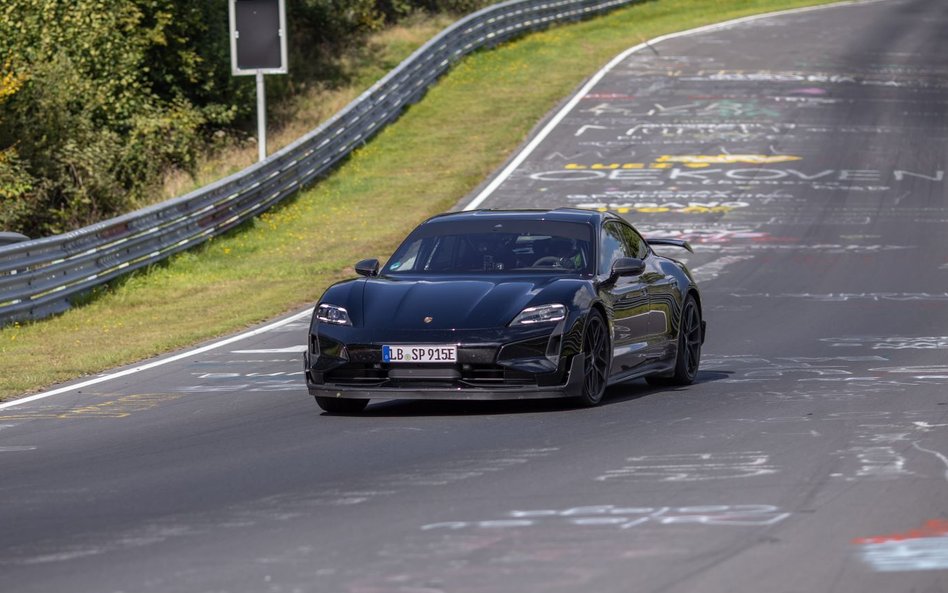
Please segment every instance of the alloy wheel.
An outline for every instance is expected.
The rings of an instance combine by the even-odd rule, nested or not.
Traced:
[[[692,299],[688,301],[683,317],[681,331],[682,341],[681,345],[682,349],[681,353],[685,358],[684,363],[684,367],[689,377],[694,377],[697,373],[700,362],[700,358],[702,342],[700,316],[696,305]]]
[[[590,404],[598,403],[601,398],[606,386],[610,364],[609,339],[606,326],[600,314],[592,312],[587,320],[583,341],[583,348],[585,360],[584,372],[583,399]]]

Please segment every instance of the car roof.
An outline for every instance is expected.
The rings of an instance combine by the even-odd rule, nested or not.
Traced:
[[[619,218],[618,216],[610,212],[571,208],[559,208],[554,210],[534,209],[512,209],[508,210],[494,209],[484,209],[440,214],[426,220],[423,224],[477,219],[482,220],[546,220],[562,222],[573,222],[591,224],[597,224],[606,218]]]

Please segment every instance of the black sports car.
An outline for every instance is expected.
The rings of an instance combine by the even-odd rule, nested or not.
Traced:
[[[371,398],[492,399],[571,397],[584,406],[598,404],[607,385],[641,376],[656,384],[690,384],[697,374],[705,331],[699,290],[685,265],[657,254],[634,228],[614,213],[567,209],[548,211],[478,211],[444,214],[425,221],[410,234],[380,271],[378,259],[361,260],[354,268],[363,278],[342,281],[328,288],[314,310],[304,369],[309,390],[323,411],[345,413],[362,411]],[[652,239],[651,243],[692,249],[685,241]]]

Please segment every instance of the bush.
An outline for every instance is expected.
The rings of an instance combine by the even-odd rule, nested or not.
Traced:
[[[170,168],[192,169],[214,131],[250,123],[255,109],[253,80],[230,75],[227,3],[172,0],[7,0],[0,5],[0,56],[9,56],[0,73],[0,229],[40,236],[64,232],[132,209],[149,201],[162,174]],[[294,82],[339,75],[326,65],[345,47],[358,44],[365,35],[418,10],[464,12],[488,3],[481,0],[288,0],[292,73],[267,89],[271,102],[294,92]]]
[[[23,212],[14,212],[13,201],[31,190],[33,181],[20,159],[15,146],[0,146],[0,205],[7,201],[11,201],[10,209],[0,208],[0,228],[14,228],[13,224],[7,222],[7,218],[12,219],[22,216]],[[23,83],[23,78],[10,70],[8,63],[0,67],[0,105],[18,92]]]
[[[175,67],[176,79],[165,89],[154,83],[163,63],[154,52],[188,58],[170,43],[173,2],[78,0],[66,4],[52,0],[8,0],[0,10],[0,55],[9,56],[11,70],[23,76],[23,86],[0,107],[0,146],[15,147],[17,157],[6,160],[19,168],[19,178],[4,174],[0,225],[33,236],[58,233],[108,217],[139,205],[166,166],[193,163],[202,141],[198,132],[210,119],[201,106],[192,102],[180,82],[192,74],[182,67]]]

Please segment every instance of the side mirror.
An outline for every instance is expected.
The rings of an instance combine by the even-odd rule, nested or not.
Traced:
[[[379,267],[379,259],[364,259],[355,264],[355,270],[357,274],[368,277],[373,277],[378,275]]]
[[[611,277],[616,278],[623,276],[637,276],[642,274],[645,270],[645,264],[643,260],[636,258],[631,258],[623,257],[617,259],[613,264],[611,272]]]

